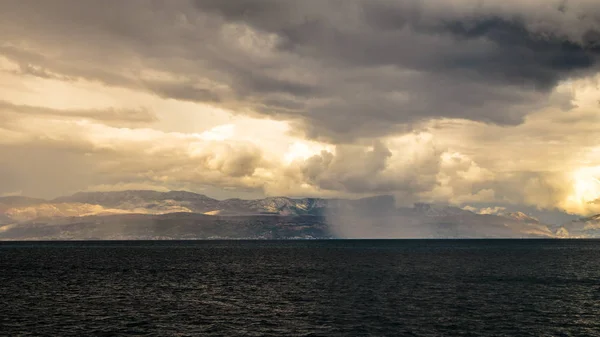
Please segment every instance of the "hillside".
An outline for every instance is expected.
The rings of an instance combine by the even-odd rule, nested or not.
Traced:
[[[49,200],[15,197],[0,198],[0,239],[9,240],[54,239],[178,239],[243,238],[263,239],[302,238],[509,238],[542,237],[594,237],[600,235],[598,219],[594,218],[566,224],[557,231],[526,214],[518,212],[495,215],[477,214],[457,207],[419,203],[411,207],[396,207],[394,198],[390,196],[378,196],[354,200],[335,199],[271,197],[257,200],[230,199],[218,200],[199,194],[183,191],[162,192],[141,190],[131,190],[118,192],[84,192]]]

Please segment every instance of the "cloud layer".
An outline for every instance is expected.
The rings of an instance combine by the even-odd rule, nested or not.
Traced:
[[[271,1],[267,0],[227,1],[50,1],[7,0],[0,4],[0,103],[1,193],[20,190],[24,193],[47,196],[85,189],[137,186],[215,191],[224,195],[285,195],[353,196],[395,194],[401,202],[428,201],[464,204],[497,202],[563,209],[579,213],[595,212],[600,189],[596,184],[599,122],[596,81],[600,51],[600,6],[594,1],[410,1]]]

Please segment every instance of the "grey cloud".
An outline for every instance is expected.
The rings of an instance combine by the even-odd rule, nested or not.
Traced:
[[[171,99],[186,101],[194,101],[214,103],[218,103],[221,99],[218,93],[206,88],[197,88],[194,83],[186,82],[177,82],[173,83],[156,81],[148,81],[143,84],[150,91],[161,97]]]
[[[555,86],[559,80],[578,75],[578,71],[592,69],[596,70],[600,52],[594,41],[587,40],[582,44],[573,41],[569,41],[559,36],[542,36],[528,31],[525,23],[518,20],[511,20],[495,17],[475,20],[448,22],[444,28],[459,38],[470,39],[485,39],[492,42],[495,46],[494,50],[469,60],[454,60],[460,65],[470,67],[474,65],[486,70],[486,76],[493,76],[499,80],[511,82],[517,84],[530,83],[543,90],[548,90]],[[593,36],[594,31],[588,31],[585,36]]]
[[[80,190],[95,182],[99,178],[90,168],[95,166],[94,158],[86,155],[78,149],[71,149],[67,152],[63,146],[55,147],[49,144],[25,144],[27,145],[14,146],[0,145],[0,194],[18,189],[26,195],[34,195],[42,197],[52,197],[59,193]]]
[[[262,156],[262,152],[257,148],[246,146],[242,144],[237,144],[237,146],[224,146],[217,148],[215,152],[210,152],[202,156],[201,159],[206,165],[221,172],[229,177],[239,178],[252,176],[257,168],[263,166],[264,162]],[[210,169],[206,168],[204,169],[208,171]]]
[[[0,100],[0,111],[16,113],[21,115],[42,117],[47,116],[51,116],[67,118],[83,118],[98,121],[108,125],[117,126],[131,126],[148,124],[157,121],[156,115],[150,111],[144,108],[136,109],[117,109],[113,108],[101,109],[56,109],[44,107],[16,104],[6,101]]]
[[[269,163],[264,160],[261,150],[250,144],[228,144],[208,142],[202,143],[203,148],[200,153],[190,154],[188,147],[198,143],[181,142],[175,138],[165,140],[158,148],[153,141],[135,140],[120,142],[115,146],[101,143],[75,136],[63,137],[55,136],[51,139],[39,136],[14,144],[0,144],[0,194],[16,190],[18,186],[24,194],[48,197],[71,193],[99,185],[110,186],[127,185],[156,186],[173,189],[201,190],[207,188],[214,192],[217,188],[229,187],[248,193],[261,194],[263,181],[254,176],[256,169],[268,167]]]
[[[62,76],[54,74],[42,68],[34,66],[28,63],[21,63],[19,66],[19,70],[14,72],[19,75],[30,75],[36,77],[47,79],[55,79],[65,81],[73,81],[74,79],[66,76]]]
[[[547,92],[563,79],[597,71],[598,49],[594,40],[597,33],[592,29],[583,32],[584,41],[570,40],[554,31],[540,32],[529,30],[530,13],[485,12],[475,18],[465,15],[439,14],[444,9],[431,10],[431,2],[400,1],[392,2],[372,1],[361,3],[336,3],[348,19],[342,26],[337,18],[344,15],[323,10],[320,14],[314,8],[329,8],[332,2],[321,4],[309,1],[301,5],[283,2],[271,7],[268,2],[258,1],[238,3],[234,10],[230,4],[221,9],[213,2],[200,0],[195,3],[204,10],[212,10],[230,20],[241,21],[261,30],[277,34],[282,39],[278,48],[333,67],[342,67],[350,72],[366,67],[395,66],[388,69],[388,78],[396,77],[394,85],[377,91],[363,89],[380,84],[385,77],[358,77],[354,83],[342,82],[324,87],[332,98],[342,98],[323,105],[307,107],[307,127],[318,130],[312,133],[322,134],[328,132],[323,127],[329,127],[336,138],[342,133],[360,134],[351,121],[343,132],[335,132],[336,127],[343,128],[338,119],[328,117],[342,115],[355,122],[359,122],[362,114],[382,123],[402,123],[441,116],[463,118],[503,124],[516,124],[522,122],[523,116],[534,108],[533,103],[544,101]],[[393,99],[388,95],[400,92],[408,97],[403,101]],[[477,2],[462,1],[464,8],[476,7]],[[411,77],[400,71],[406,69],[419,71]],[[361,82],[366,84],[358,93],[352,86]],[[381,124],[379,131],[389,131]]]
[[[101,57],[94,61],[79,63],[84,59],[83,55],[79,60],[77,55],[64,56],[57,58],[45,55],[41,52],[30,50],[5,43],[0,45],[0,56],[3,56],[19,64],[19,70],[15,73],[23,75],[29,75],[46,79],[56,79],[68,81],[75,81],[79,79],[86,79],[91,81],[100,82],[112,86],[116,86],[134,88],[141,88],[138,80],[132,79],[122,74],[121,69],[116,68],[112,69],[108,68],[106,64],[102,64]]]
[[[525,205],[533,205],[538,207],[551,209],[560,203],[569,194],[569,186],[564,184],[565,180],[561,174],[554,172],[539,172],[523,171],[521,172],[511,172],[502,174],[496,177],[496,179],[475,184],[474,188],[481,189],[489,189],[493,190],[497,201],[503,201],[510,204]]]
[[[399,157],[393,155],[386,145],[380,142],[375,142],[372,146],[346,145],[338,145],[334,154],[325,150],[318,155],[313,156],[298,164],[302,175],[302,180],[323,190],[335,191],[358,194],[363,193],[378,194],[399,192],[414,198],[421,192],[429,190],[435,185],[435,177],[439,170],[440,151],[434,149],[428,153],[424,151],[421,159]],[[393,165],[399,161],[409,165],[401,170]]]
[[[543,8],[513,2],[500,4],[467,0],[448,2],[431,1],[281,1],[253,0],[232,2],[203,0],[162,2],[116,1],[97,2],[56,0],[47,2],[7,1],[0,4],[0,36],[5,42],[0,52],[20,64],[26,64],[22,71],[41,77],[52,75],[80,78],[152,92],[162,97],[221,105],[245,113],[249,111],[295,122],[308,137],[342,143],[399,132],[432,118],[458,118],[507,125],[519,125],[527,114],[548,104],[549,92],[562,80],[597,72],[600,6],[584,1],[539,3]],[[173,77],[168,82],[148,79],[143,73],[148,68]],[[18,47],[21,40],[35,47],[39,55]],[[31,24],[21,26],[23,19]]]

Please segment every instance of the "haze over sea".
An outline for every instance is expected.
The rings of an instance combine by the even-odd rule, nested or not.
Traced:
[[[174,241],[0,242],[0,335],[13,336],[45,335],[62,336],[109,335],[180,336],[575,336],[600,336],[600,240],[317,240],[309,241]]]

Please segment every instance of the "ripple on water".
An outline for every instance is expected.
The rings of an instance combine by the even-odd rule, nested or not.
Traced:
[[[42,335],[73,336],[90,335],[205,336],[239,335],[254,336],[345,336],[349,335],[466,336],[595,336],[600,330],[600,241],[559,241],[529,240],[507,241],[435,241],[340,241],[303,242],[150,242],[131,244],[126,242],[88,243],[0,244],[0,335]]]

